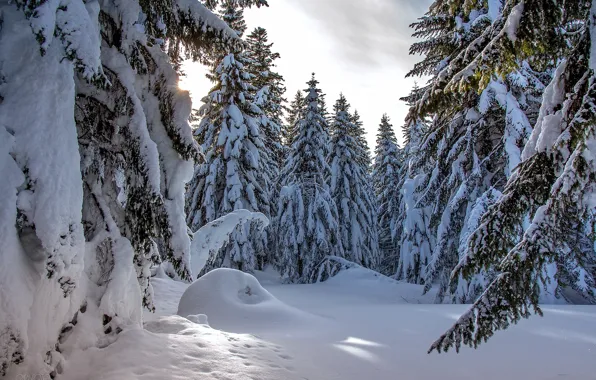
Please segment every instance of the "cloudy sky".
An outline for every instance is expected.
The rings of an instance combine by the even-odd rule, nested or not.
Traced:
[[[249,31],[258,26],[266,28],[274,49],[282,55],[277,62],[278,72],[286,78],[287,98],[292,99],[297,90],[303,90],[314,71],[322,89],[327,95],[327,104],[331,107],[341,91],[361,115],[368,133],[369,145],[374,148],[376,131],[383,112],[390,116],[401,143],[401,127],[408,108],[398,99],[409,92],[415,80],[404,78],[406,73],[419,58],[407,55],[412,38],[408,25],[426,12],[431,0],[269,0],[270,7],[247,10],[246,17]],[[190,64],[185,67],[187,75],[180,86],[189,90],[197,103],[208,91],[211,85],[204,77],[204,70],[199,64]]]

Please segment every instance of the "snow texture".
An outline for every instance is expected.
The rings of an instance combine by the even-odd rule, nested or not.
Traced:
[[[73,292],[80,279],[84,249],[83,227],[81,223],[81,208],[83,195],[75,121],[73,117],[75,91],[72,62],[65,60],[62,46],[56,43],[48,45],[44,56],[39,55],[39,46],[23,14],[12,5],[1,4],[4,25],[0,35],[1,66],[4,82],[0,81],[0,92],[4,100],[0,103],[0,129],[2,136],[2,185],[2,252],[0,299],[0,326],[1,330],[0,347],[5,350],[8,338],[8,352],[0,352],[0,367],[10,364],[6,360],[22,357],[39,371],[45,370],[43,361],[39,359],[54,347],[63,323],[72,317],[82,296],[81,292]],[[14,263],[9,265],[4,260]]]
[[[264,289],[254,279],[237,272],[224,274],[225,282],[231,281],[235,286],[214,287],[214,280],[201,284],[214,290],[226,288],[228,310],[247,312],[251,307],[258,309],[272,302],[283,309],[292,309],[293,316],[309,323],[284,323],[282,328],[275,324],[267,325],[267,315],[260,324],[243,317],[247,314],[227,314],[222,316],[225,327],[224,332],[214,329],[220,315],[176,316],[176,302],[188,286],[168,279],[161,279],[156,287],[156,305],[170,305],[163,309],[163,316],[145,324],[145,330],[135,328],[124,331],[115,343],[104,349],[93,348],[77,353],[65,368],[62,378],[66,380],[88,379],[93,380],[147,379],[164,380],[200,378],[284,380],[306,379],[319,380],[335,379],[356,380],[366,379],[391,380],[398,375],[410,379],[475,379],[500,380],[504,378],[549,379],[557,376],[575,380],[590,379],[593,373],[593,348],[596,343],[592,328],[596,313],[593,306],[567,306],[545,307],[545,317],[530,320],[513,327],[505,334],[494,337],[490,344],[479,350],[465,350],[457,355],[426,355],[428,344],[465,309],[460,305],[431,305],[434,295],[420,296],[422,286],[398,282],[365,269],[354,268],[344,271],[325,283],[306,285],[281,285],[279,275],[272,271],[255,272]],[[250,305],[239,300],[237,285],[250,284],[266,301]],[[280,317],[280,309],[275,307],[272,314],[273,319]],[[203,295],[211,300],[215,295],[209,293]]]
[[[254,276],[232,269],[222,268],[211,271],[196,281],[185,291],[180,300],[178,307],[177,314],[184,317],[199,315],[208,315],[211,326],[228,331],[248,330],[253,331],[264,329],[268,331],[277,329],[281,331],[285,330],[289,325],[296,326],[300,324],[307,325],[314,317],[306,314],[279,301],[263,288]]]
[[[247,210],[241,209],[232,212],[202,227],[194,234],[191,246],[191,264],[193,275],[200,273],[211,254],[220,249],[229,242],[230,236],[238,226],[242,226],[247,223],[256,222],[262,230],[269,225],[269,220],[263,213],[254,213]]]
[[[170,316],[146,323],[145,329],[134,328],[123,331],[116,342],[104,349],[91,348],[83,352],[77,352],[65,367],[63,380],[125,380],[217,379],[238,380],[254,379],[265,380],[300,380],[290,360],[281,358],[290,356],[280,346],[263,340],[251,335],[230,333],[216,330],[205,324],[198,324],[179,316]]]

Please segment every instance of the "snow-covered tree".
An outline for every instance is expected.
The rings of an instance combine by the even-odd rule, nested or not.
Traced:
[[[3,178],[0,223],[0,375],[56,375],[65,359],[61,347],[76,328],[77,316],[86,312],[86,327],[99,332],[102,344],[109,344],[125,325],[141,323],[143,305],[153,309],[149,266],[162,258],[169,261],[179,278],[190,279],[189,242],[183,212],[184,182],[189,179],[198,151],[187,122],[191,108],[188,93],[177,89],[178,80],[174,66],[185,50],[197,59],[207,45],[220,41],[235,46],[236,35],[200,3],[175,0],[91,2],[73,1],[1,2],[0,7],[1,20],[0,49],[3,58],[0,86],[0,171]]]
[[[314,76],[309,82],[305,100],[306,106],[304,113],[296,125],[296,134],[291,153],[282,172],[283,186],[278,204],[278,213],[275,221],[276,251],[276,265],[285,280],[292,282],[311,282],[317,279],[319,266],[327,256],[336,256],[343,257],[344,253],[339,232],[337,208],[330,194],[326,179],[330,174],[330,169],[326,161],[325,148],[328,139],[326,130],[328,127],[320,106],[318,83]]]
[[[379,245],[383,264],[381,270],[384,273],[392,275],[395,271],[399,256],[399,250],[392,234],[392,222],[398,211],[399,201],[399,194],[400,174],[402,163],[400,159],[400,150],[395,133],[388,117],[385,113],[381,120],[377,134],[374,163],[372,167],[372,186],[376,198],[379,240]]]
[[[264,140],[263,131],[268,119],[263,112],[254,102],[254,88],[250,83],[252,76],[248,73],[245,65],[248,60],[242,48],[238,47],[225,56],[213,71],[217,80],[201,110],[202,119],[195,133],[205,153],[205,162],[197,166],[193,179],[187,192],[187,223],[193,231],[226,214],[239,209],[245,209],[270,216],[271,183],[270,170],[264,170],[264,166],[270,162]],[[223,249],[212,253],[199,276],[216,268],[229,267],[249,272],[256,268],[258,256],[264,255],[264,240],[254,224],[248,223],[239,227],[230,237],[230,242]],[[238,14],[229,10],[226,14]]]
[[[366,139],[366,130],[364,129],[364,125],[357,110],[351,115],[351,120],[355,127],[352,132],[353,138],[356,139],[356,142],[358,150],[357,157],[357,161],[368,175],[372,169],[372,160],[371,155],[370,148]]]
[[[424,269],[430,260],[434,243],[434,236],[429,227],[429,223],[433,208],[426,206],[422,206],[418,202],[424,193],[427,176],[432,172],[434,162],[421,154],[421,143],[427,127],[424,121],[418,118],[407,121],[403,129],[403,133],[405,145],[403,149],[404,161],[400,172],[399,199],[398,212],[394,214],[391,224],[392,236],[397,243],[400,254],[397,263],[395,278],[417,284],[424,284]]]
[[[458,76],[452,71],[460,60],[474,59],[486,45],[486,32],[502,19],[503,3],[477,0],[464,3],[439,1],[433,4],[429,13],[414,25],[415,35],[424,39],[412,45],[411,52],[423,54],[423,59],[408,75],[432,75],[428,85],[415,91],[407,99],[411,105],[409,120],[413,122],[432,116],[432,121],[421,143],[417,159],[419,168],[424,167],[414,189],[409,182],[407,190],[415,203],[402,204],[401,217],[410,215],[414,218],[402,226],[415,228],[406,234],[403,248],[408,250],[403,257],[411,264],[403,263],[401,277],[409,266],[420,267],[410,249],[421,243],[407,239],[421,239],[421,234],[429,236],[432,251],[428,263],[422,270],[424,279],[420,281],[416,275],[410,279],[425,283],[425,289],[438,285],[439,289],[437,301],[441,302],[448,295],[453,301],[470,300],[470,295],[457,294],[456,279],[451,283],[451,273],[459,261],[461,253],[460,246],[464,235],[475,221],[472,212],[476,200],[500,191],[520,161],[521,150],[531,131],[532,119],[536,114],[544,86],[542,82],[547,76],[534,69],[533,65],[540,66],[538,61],[531,59],[520,61],[515,70],[502,75],[495,71],[485,78],[482,87],[475,87],[463,81],[456,86],[451,80]],[[430,216],[425,227],[419,224],[424,215]]]
[[[246,52],[247,62],[247,70],[252,76],[251,83],[256,89],[254,95],[260,108],[268,119],[268,123],[264,127],[264,142],[270,156],[273,160],[274,180],[279,176],[279,168],[283,163],[285,156],[283,151],[281,130],[283,123],[282,118],[286,100],[284,97],[285,89],[283,76],[275,71],[275,61],[280,58],[279,53],[272,52],[273,43],[269,43],[267,31],[263,28],[259,27],[247,36],[247,48]]]
[[[350,106],[342,93],[334,106],[333,126],[331,126],[332,134],[330,154],[328,160],[331,170],[329,180],[331,196],[338,208],[338,221],[341,239],[345,258],[367,268],[378,269],[380,258],[378,243],[377,218],[374,195],[370,190],[368,174],[362,164],[362,150],[357,139],[357,128],[349,112]]]
[[[441,351],[454,347],[459,350],[461,343],[475,347],[492,336],[495,331],[504,329],[535,312],[540,314],[539,299],[546,284],[553,280],[561,298],[565,289],[572,289],[588,302],[596,302],[594,277],[586,266],[592,253],[580,248],[586,244],[579,244],[594,205],[591,200],[596,189],[593,147],[596,140],[594,96],[595,81],[591,42],[595,5],[593,1],[560,2],[512,1],[503,3],[480,36],[482,44],[465,49],[446,66],[441,81],[445,83],[445,89],[459,96],[459,89],[473,86],[485,92],[495,91],[494,103],[506,109],[505,130],[501,141],[505,152],[503,168],[506,177],[502,192],[479,220],[475,216],[471,218],[478,226],[467,240],[467,248],[454,269],[451,279],[464,278],[471,281],[487,268],[493,268],[496,273],[474,304],[431,348]],[[555,57],[559,64],[552,80],[545,90],[536,123],[522,151],[518,147],[527,123],[518,113],[525,108],[513,85],[507,83],[515,78],[520,85],[528,76],[518,74],[545,52]],[[531,81],[522,86],[524,93],[531,92]],[[501,79],[494,79],[494,72],[502,73]]]
[[[244,11],[242,7],[234,0],[222,0],[221,9],[220,13],[221,17],[232,30],[240,37],[244,35],[247,29],[247,27],[244,16]]]
[[[305,100],[302,91],[298,91],[289,106],[285,124],[283,124],[282,129],[283,143],[287,150],[292,148],[291,147],[297,134],[297,126],[298,121],[302,119],[305,107]]]

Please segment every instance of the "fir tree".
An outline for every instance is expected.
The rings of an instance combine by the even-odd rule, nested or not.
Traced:
[[[263,131],[269,120],[254,102],[255,88],[248,82],[253,78],[247,71],[245,64],[248,60],[241,48],[234,48],[232,52],[224,57],[213,72],[217,80],[201,110],[202,119],[195,134],[205,153],[205,162],[197,166],[194,176],[187,193],[187,221],[190,228],[194,231],[206,224],[226,214],[239,209],[261,212],[270,217],[270,203],[272,188],[271,169],[264,170],[265,166],[271,162],[264,141]],[[239,227],[231,234],[229,243],[219,251],[213,252],[199,275],[201,276],[216,268],[229,267],[249,272],[255,270],[258,264],[258,257],[264,255],[265,239],[258,232],[258,227],[251,223]],[[240,13],[231,9],[235,6],[228,4],[227,14],[241,17]],[[227,17],[228,21],[243,25],[241,21],[234,17]]]
[[[378,244],[377,217],[374,198],[370,191],[368,174],[362,164],[362,149],[357,139],[358,129],[349,113],[349,105],[342,93],[334,106],[334,119],[332,127],[331,153],[328,158],[331,169],[331,175],[329,179],[331,196],[338,207],[338,220],[342,246],[345,252],[345,258],[368,268],[378,269],[380,258]]]
[[[355,127],[353,130],[353,137],[356,141],[358,149],[357,158],[358,162],[365,172],[369,174],[372,169],[372,161],[370,149],[367,142],[366,137],[366,130],[364,129],[364,125],[357,110],[356,109],[351,117],[351,120]]]
[[[282,130],[283,142],[287,150],[291,147],[297,134],[297,126],[298,121],[302,119],[305,106],[305,100],[303,95],[301,91],[298,91],[295,96],[289,107],[286,122],[283,126]]]
[[[283,124],[282,119],[285,108],[284,104],[286,101],[284,94],[286,90],[283,76],[274,71],[275,66],[275,61],[280,58],[279,53],[274,53],[271,49],[274,43],[268,43],[268,35],[266,29],[258,27],[251,34],[247,36],[247,49],[246,53],[248,60],[247,71],[253,75],[252,84],[259,91],[264,91],[266,88],[266,101],[261,106],[266,116],[279,127]],[[271,137],[279,144],[279,130],[276,130],[276,135]]]
[[[460,260],[462,237],[474,221],[471,212],[475,201],[501,189],[519,162],[521,150],[530,133],[533,116],[539,105],[543,75],[533,69],[530,61],[521,62],[516,71],[502,77],[495,75],[487,79],[485,87],[479,89],[464,85],[455,88],[449,80],[453,75],[452,69],[466,51],[467,58],[475,57],[487,41],[483,38],[500,18],[501,7],[478,0],[463,4],[439,1],[432,6],[429,14],[414,25],[415,35],[426,40],[413,44],[411,53],[422,53],[425,57],[408,75],[433,74],[428,86],[416,90],[407,99],[411,105],[409,120],[416,120],[435,115],[420,146],[419,165],[429,169],[416,185],[419,193],[415,204],[420,212],[409,209],[409,215],[425,215],[424,209],[432,209],[425,233],[433,243],[431,256],[423,271],[425,290],[437,284],[439,288],[437,301],[441,302],[445,296],[450,296],[455,303],[469,299],[473,296],[454,293],[457,288],[456,281],[450,286],[451,272]],[[421,235],[409,233],[402,242],[407,247],[418,246],[420,242],[406,240]],[[407,215],[402,207],[402,217]]]
[[[377,144],[375,150],[375,157],[374,164],[372,168],[372,184],[376,198],[379,232],[379,244],[383,261],[382,273],[394,275],[399,256],[399,250],[393,236],[393,232],[392,221],[398,210],[399,200],[399,193],[400,173],[402,164],[400,160],[399,148],[393,127],[390,123],[389,117],[385,114],[382,118],[377,135]]]
[[[424,185],[434,169],[434,160],[430,159],[422,154],[421,147],[422,140],[427,128],[426,123],[420,119],[414,119],[406,122],[403,133],[405,142],[404,151],[405,158],[400,175],[400,189],[398,212],[393,215],[394,219],[391,224],[392,236],[397,243],[400,254],[395,275],[397,279],[416,284],[424,284],[423,270],[429,263],[434,245],[434,236],[431,231],[429,222],[432,214],[432,208],[423,206],[418,203],[424,193]]]
[[[221,8],[222,8],[220,13],[223,21],[236,33],[238,37],[242,37],[246,31],[247,27],[244,17],[244,13],[243,8],[239,6],[235,0],[222,0]]]
[[[189,241],[183,215],[183,190],[199,152],[187,122],[191,108],[188,93],[178,90],[175,66],[185,50],[191,58],[200,58],[210,45],[221,42],[230,46],[237,45],[236,35],[220,20],[198,2],[168,1],[136,1],[88,2],[75,0],[67,2],[13,2],[0,5],[4,26],[0,35],[0,46],[10,46],[10,55],[16,59],[3,62],[1,92],[0,165],[4,179],[0,224],[1,257],[0,296],[4,305],[0,311],[0,376],[25,360],[40,375],[54,377],[67,351],[61,349],[76,328],[77,315],[92,312],[88,319],[102,344],[109,344],[126,325],[141,326],[142,306],[153,309],[149,266],[164,258],[180,278],[190,280]],[[19,263],[34,260],[35,265],[19,271]],[[11,292],[19,283],[24,286],[17,292]],[[30,112],[30,104],[37,104],[36,112]],[[25,285],[21,281],[26,278],[35,279]],[[4,266],[8,259],[15,265]]]
[[[267,31],[263,28],[256,28],[247,38],[247,49],[246,53],[247,63],[246,69],[252,76],[251,83],[255,90],[251,93],[255,98],[255,102],[262,110],[265,117],[262,123],[263,140],[267,154],[268,162],[263,162],[263,168],[267,171],[267,175],[273,183],[277,184],[279,180],[280,168],[285,158],[284,149],[282,145],[282,137],[281,128],[285,100],[283,96],[285,90],[283,77],[274,71],[275,61],[280,57],[278,53],[273,53],[271,49],[273,44],[268,42]],[[272,185],[270,191],[270,204],[276,204],[279,190],[278,186]],[[271,212],[277,211],[273,207]]]
[[[488,268],[497,272],[494,276],[487,272],[487,286],[472,306],[431,348],[440,351],[455,347],[458,351],[462,343],[475,347],[492,336],[496,330],[504,329],[535,312],[542,313],[538,304],[544,286],[549,280],[545,275],[549,266],[557,269],[551,279],[556,285],[556,291],[570,288],[590,302],[594,302],[594,277],[585,266],[593,252],[579,249],[581,241],[592,205],[586,198],[593,196],[595,167],[590,149],[595,140],[594,121],[594,67],[590,65],[589,52],[593,16],[590,11],[590,1],[564,2],[508,1],[492,16],[475,44],[463,49],[444,67],[433,87],[440,87],[453,96],[461,96],[462,89],[473,88],[487,95],[495,91],[494,104],[504,108],[506,113],[505,132],[501,134],[505,153],[502,165],[505,179],[501,196],[489,188],[493,199],[487,198],[478,205],[493,203],[481,218],[469,218],[478,226],[466,241],[467,246],[451,277],[453,287],[459,277],[471,281]],[[520,84],[528,65],[539,64],[543,52],[562,58],[551,82],[545,91],[535,126],[520,155],[520,143],[524,144],[525,122],[522,117],[515,117],[524,106],[511,81]],[[562,33],[568,26],[578,29],[569,39]],[[427,96],[419,105],[418,109],[424,109],[422,102],[438,104]],[[493,77],[497,67],[501,77]],[[531,92],[525,84],[524,92]],[[481,102],[479,110],[486,109]]]
[[[317,88],[318,84],[313,74],[306,91],[306,107],[301,118],[296,124],[297,132],[291,153],[286,162],[282,175],[284,186],[281,191],[275,227],[277,254],[276,265],[285,280],[292,282],[312,282],[317,280],[319,267],[327,256],[344,256],[337,220],[338,216],[336,206],[330,194],[326,179],[330,174],[330,169],[326,161],[325,148],[327,141],[327,123],[322,114],[319,98],[321,91]]]

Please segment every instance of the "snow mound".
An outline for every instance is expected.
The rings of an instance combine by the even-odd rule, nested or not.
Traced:
[[[338,257],[327,257],[319,267],[317,282],[331,291],[337,296],[347,295],[353,298],[353,302],[370,301],[394,304],[410,303],[415,304],[435,304],[436,289],[432,289],[424,295],[424,287],[420,285],[410,284],[403,281],[398,281],[375,271]]]
[[[201,324],[197,324],[178,316],[169,316],[145,324],[145,330],[138,328],[126,330],[120,334],[116,342],[103,349],[93,348],[75,353],[71,360],[67,362],[60,380],[137,380],[206,379],[246,380],[250,379],[269,380],[291,380],[304,378],[295,373],[293,359],[279,346],[259,339],[253,336],[222,332]]]
[[[184,317],[193,316],[203,314],[208,316],[212,327],[236,332],[255,331],[263,328],[269,331],[276,328],[285,328],[290,323],[294,325],[306,322],[314,317],[281,302],[262,287],[258,280],[253,276],[233,269],[221,268],[210,272],[196,281],[185,291],[180,300],[177,314]]]

